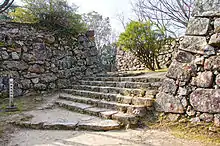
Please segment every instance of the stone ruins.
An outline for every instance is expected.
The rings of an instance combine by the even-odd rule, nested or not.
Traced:
[[[84,76],[91,76],[99,72],[100,72],[100,68],[98,54],[94,42],[89,40],[85,35],[79,36],[78,40],[72,37],[68,39],[65,39],[57,36],[51,32],[44,30],[40,30],[36,27],[26,24],[22,24],[5,22],[1,22],[0,25],[0,90],[1,94],[7,92],[8,86],[8,77],[11,76],[15,79],[15,96],[23,95],[35,91],[52,90],[71,87],[75,81],[80,79]]]
[[[193,12],[192,17],[188,25],[184,39],[181,41],[178,53],[176,54],[175,58],[170,66],[159,92],[156,97],[156,110],[161,112],[170,113],[178,115],[181,114],[186,116],[191,117],[191,121],[196,122],[204,121],[209,122],[213,121],[216,125],[220,126],[220,55],[220,0],[197,0],[196,3],[196,7]]]

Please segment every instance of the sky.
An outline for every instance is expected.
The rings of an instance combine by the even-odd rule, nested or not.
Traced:
[[[105,17],[109,17],[113,31],[117,34],[118,34],[124,31],[122,24],[118,21],[117,16],[119,14],[123,14],[126,20],[133,18],[134,18],[131,5],[131,0],[66,0],[71,4],[73,3],[80,7],[78,8],[79,13],[87,13],[93,11],[95,11]],[[21,0],[15,0],[16,3],[19,4],[21,3]]]
[[[128,18],[134,18],[131,5],[131,0],[68,0],[69,3],[73,3],[79,6],[79,12],[82,13],[87,13],[92,11],[96,11],[97,12],[105,17],[109,17],[111,22],[112,28],[112,29],[118,33],[122,32],[124,30],[122,25],[119,20],[118,22],[117,15],[119,14],[123,14],[124,15],[126,20],[128,20]]]

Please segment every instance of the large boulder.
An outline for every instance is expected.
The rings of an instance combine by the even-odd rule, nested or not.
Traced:
[[[190,98],[190,102],[194,109],[201,112],[212,113],[220,113],[220,89],[198,89],[191,93]]]

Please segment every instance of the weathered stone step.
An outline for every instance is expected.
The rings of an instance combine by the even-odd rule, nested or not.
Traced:
[[[124,88],[114,87],[98,86],[81,85],[80,85],[75,85],[71,88],[79,90],[86,90],[90,91],[99,92],[108,93],[119,94],[127,96],[137,96],[144,97],[145,95],[146,89],[138,89]]]
[[[139,115],[144,115],[147,109],[151,110],[152,100],[148,99],[144,99],[135,105],[125,104],[119,103],[112,101],[108,101],[96,99],[86,98],[87,97],[74,96],[70,94],[61,93],[59,97],[61,99],[63,99],[71,101],[78,103],[79,107],[81,104],[79,103],[83,103],[82,107],[83,106],[89,107],[87,108],[95,107],[111,109],[123,112],[125,113],[126,112],[131,113],[135,110],[136,110],[140,111]],[[83,105],[86,104],[88,105]],[[91,106],[88,106],[89,105]]]
[[[99,86],[117,87],[124,88],[144,88],[153,89],[157,89],[161,86],[162,82],[150,82],[146,83],[140,82],[125,82],[109,81],[92,81],[84,80],[80,80],[79,83],[81,85]]]
[[[84,80],[95,81],[114,81],[121,82],[125,81],[134,82],[145,82],[143,83],[152,82],[158,82],[163,80],[162,76],[161,78],[159,77],[146,77],[148,78],[144,77],[87,77],[85,78],[84,79]]]
[[[114,120],[100,118],[95,116],[91,116],[74,112],[60,108],[54,108],[56,109],[38,110],[32,111],[24,113],[22,117],[13,121],[10,121],[10,125],[11,124],[25,128],[37,129],[50,130],[86,130],[101,131],[116,130],[122,128],[122,126],[118,121]]]
[[[100,108],[90,105],[86,104],[78,103],[72,101],[64,100],[59,100],[55,102],[61,107],[63,107],[69,110],[85,114],[90,114],[88,115],[96,116],[104,118],[116,120],[122,123],[123,124],[131,124],[133,125],[137,123],[138,119],[136,115],[129,113],[125,113],[118,111],[105,108]]]
[[[98,92],[88,91],[80,90],[68,89],[64,89],[63,92],[67,93],[84,97],[88,97],[89,98],[102,100],[109,101],[114,101],[119,103],[135,105],[145,105],[147,107],[151,107],[153,103],[153,99],[157,92],[158,91],[152,90],[148,91],[143,99],[143,97],[137,97],[125,96],[117,94],[108,93]]]
[[[104,73],[98,74],[95,75],[98,77],[122,77],[135,76],[142,75],[146,73],[147,72],[135,72],[137,73],[133,72],[134,73],[130,72],[125,72],[127,71],[123,72],[109,72],[102,74]]]

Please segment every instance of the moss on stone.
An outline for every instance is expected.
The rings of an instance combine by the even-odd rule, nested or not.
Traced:
[[[151,116],[151,119],[147,117],[144,119],[143,120],[145,125],[151,128],[152,129],[157,129],[168,130],[176,137],[184,139],[200,141],[204,143],[208,143],[212,145],[219,145],[220,143],[220,126],[219,128],[214,126],[213,123],[207,123],[203,122],[199,123],[191,123],[188,118],[183,118],[176,122],[173,122],[169,121],[166,114],[158,114],[155,116],[156,115],[149,115]],[[152,116],[153,116],[155,117],[153,119]]]
[[[5,45],[5,43],[0,41],[0,47],[4,47]]]

